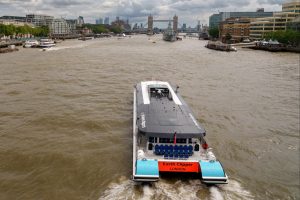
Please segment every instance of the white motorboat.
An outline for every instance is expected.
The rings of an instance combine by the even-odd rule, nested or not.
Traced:
[[[36,40],[28,40],[26,41],[25,42],[25,43],[23,47],[28,48],[37,47],[39,44],[40,43]]]

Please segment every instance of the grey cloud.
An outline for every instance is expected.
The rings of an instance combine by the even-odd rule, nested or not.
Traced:
[[[134,1],[126,1],[122,0],[124,1],[119,1],[115,6],[111,8],[110,13],[121,16],[134,17],[138,17],[145,16],[151,14],[158,14],[159,12],[158,6],[160,3],[160,1],[156,0],[150,1],[146,0]]]
[[[65,16],[70,17],[74,17],[81,15],[89,19],[94,19],[100,16],[118,16],[128,18],[132,21],[146,21],[147,15],[151,14],[158,18],[161,17],[171,17],[175,14],[177,14],[181,21],[185,20],[197,20],[197,17],[206,18],[216,10],[223,11],[228,11],[232,10],[235,11],[240,9],[253,11],[258,7],[265,6],[269,8],[273,7],[278,8],[283,0],[205,0],[128,0],[0,0],[0,13],[3,15],[24,15],[29,12],[52,15],[56,17]]]
[[[283,0],[258,0],[258,3],[263,4],[281,4],[285,1]]]
[[[61,7],[59,6],[65,7],[70,6],[85,5],[91,3],[95,2],[94,1],[82,0],[52,0],[44,2],[49,5],[52,5],[54,7]]]

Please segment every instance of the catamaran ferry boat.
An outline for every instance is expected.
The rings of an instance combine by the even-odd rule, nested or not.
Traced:
[[[157,81],[145,81],[137,84],[134,88],[133,123],[133,169],[132,180],[140,182],[147,182],[158,181],[160,174],[165,172],[184,173],[194,173],[199,176],[202,182],[210,184],[226,184],[228,178],[219,160],[218,161],[206,142],[204,138],[206,134],[205,130],[199,123],[194,116],[186,103],[178,93],[178,87],[174,90],[172,86],[167,82]]]

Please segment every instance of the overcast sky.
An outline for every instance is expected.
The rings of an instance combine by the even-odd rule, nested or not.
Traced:
[[[187,23],[188,26],[194,26],[197,24],[197,20],[200,20],[201,24],[208,24],[208,17],[212,14],[224,11],[256,11],[257,8],[265,8],[265,11],[281,11],[281,5],[284,0],[0,0],[0,16],[5,15],[11,15],[24,16],[28,13],[43,14],[51,15],[59,18],[62,17],[70,19],[73,18],[77,18],[79,15],[84,17],[86,23],[95,23],[96,18],[108,16],[110,17],[110,21],[114,20],[117,15],[124,19],[128,18],[131,23],[137,22],[142,23],[146,23],[148,14],[152,14],[155,19],[171,19],[175,14],[179,16],[179,24]]]

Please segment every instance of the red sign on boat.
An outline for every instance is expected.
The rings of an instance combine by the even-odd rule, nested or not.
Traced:
[[[174,162],[160,161],[158,162],[159,166],[159,171],[164,172],[197,172],[198,174],[199,170],[199,163],[197,162]]]

